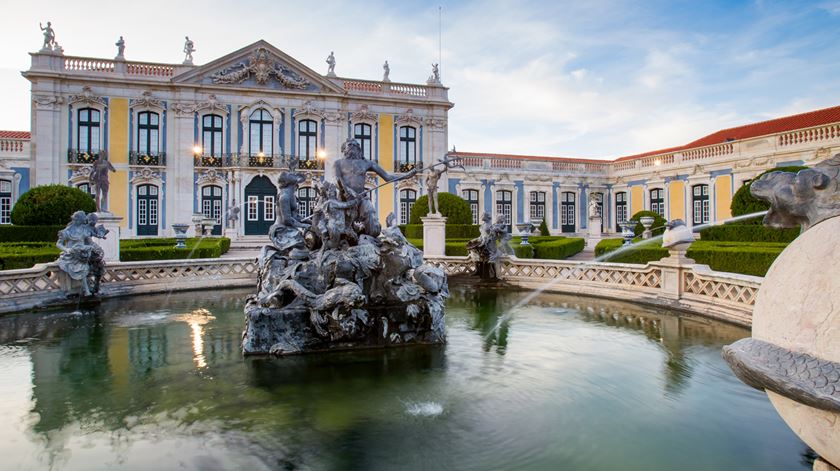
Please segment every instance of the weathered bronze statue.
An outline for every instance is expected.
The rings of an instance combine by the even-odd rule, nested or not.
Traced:
[[[94,242],[93,238],[105,238],[108,232],[102,225],[97,225],[98,219],[95,213],[86,214],[82,211],[77,211],[72,215],[71,220],[67,227],[59,232],[56,246],[62,250],[58,260],[59,268],[67,274],[71,279],[79,281],[81,285],[81,296],[95,295],[99,290],[101,277],[104,273],[105,264],[104,259],[104,252],[100,246]]]

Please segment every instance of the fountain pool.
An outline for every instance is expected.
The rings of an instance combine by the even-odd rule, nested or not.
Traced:
[[[721,347],[751,334],[748,330],[709,320],[616,302],[542,293],[506,323],[498,318],[518,302],[523,292],[455,285],[446,305],[448,344],[276,358],[243,358],[240,348],[244,299],[253,289],[200,292],[106,300],[93,311],[12,315],[0,318],[0,451],[5,466],[14,469],[278,469],[551,469],[606,470],[810,469],[810,451],[784,424],[764,395],[737,380],[721,358]]]

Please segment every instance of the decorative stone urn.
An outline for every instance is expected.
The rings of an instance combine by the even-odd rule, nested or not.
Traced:
[[[724,348],[724,357],[739,378],[751,386],[766,391],[772,404],[794,432],[825,460],[815,464],[815,469],[829,469],[840,466],[840,312],[836,302],[840,291],[840,180],[840,154],[812,168],[797,173],[773,172],[754,182],[751,189],[753,195],[772,204],[764,220],[765,225],[778,228],[802,226],[803,233],[783,251],[768,271],[757,296],[753,313],[752,336]]]
[[[652,235],[651,227],[654,221],[654,218],[649,216],[642,216],[639,221],[643,225],[644,229],[642,236],[643,239],[651,239]]]
[[[525,221],[516,225],[518,231],[521,237],[520,245],[525,246],[530,245],[529,238],[534,229],[534,224],[529,221]]]
[[[175,248],[186,248],[185,240],[187,239],[186,233],[189,228],[189,224],[173,224],[172,227],[175,233],[176,243]]]
[[[621,235],[623,239],[623,245],[631,245],[633,240],[635,236],[634,228],[637,222],[633,220],[628,221],[621,222],[622,231]]]

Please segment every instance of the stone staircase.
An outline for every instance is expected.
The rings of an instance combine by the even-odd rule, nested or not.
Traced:
[[[257,256],[264,245],[269,244],[270,240],[267,235],[262,235],[260,236],[242,236],[231,240],[231,245],[229,251],[223,256],[226,258],[231,258]]]

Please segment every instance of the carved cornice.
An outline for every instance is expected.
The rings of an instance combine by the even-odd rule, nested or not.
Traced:
[[[58,109],[60,105],[64,102],[63,98],[59,96],[45,95],[33,95],[33,102],[37,109],[44,110],[54,110]]]
[[[107,107],[107,100],[103,97],[94,95],[90,87],[88,86],[83,86],[82,94],[74,95],[70,95],[68,102],[70,105],[78,103],[89,106],[97,106]]]
[[[333,111],[331,112],[327,112],[324,114],[324,118],[327,123],[339,123],[343,121],[344,115],[339,111]]]
[[[215,95],[212,94],[208,96],[208,101],[194,103],[184,102],[179,102],[173,103],[172,107],[176,114],[176,115],[184,117],[193,115],[194,113],[211,112],[218,112],[224,114],[228,112],[227,107],[219,103]]]
[[[323,111],[314,107],[311,100],[307,100],[301,108],[295,110],[294,115],[293,115],[296,119],[300,117],[314,117],[319,119],[323,119],[326,117]]]
[[[351,119],[354,123],[367,121],[372,123],[376,122],[378,118],[377,114],[370,112],[367,105],[363,104],[358,111],[351,114]]]
[[[149,108],[164,110],[165,108],[162,101],[152,95],[151,91],[146,90],[142,92],[140,96],[134,99],[130,100],[130,107]]]
[[[196,179],[196,185],[215,184],[223,184],[227,182],[227,177],[221,172],[214,169],[210,169],[201,173]]]
[[[162,178],[159,172],[154,171],[148,168],[142,168],[144,169],[137,170],[134,175],[130,182],[133,185],[150,183],[160,185],[162,182]]]
[[[448,123],[446,119],[438,118],[427,118],[422,122],[428,127],[434,129],[445,129]]]
[[[415,115],[413,109],[409,108],[404,113],[397,116],[395,122],[396,126],[412,125],[421,126],[423,123],[421,118]]]

